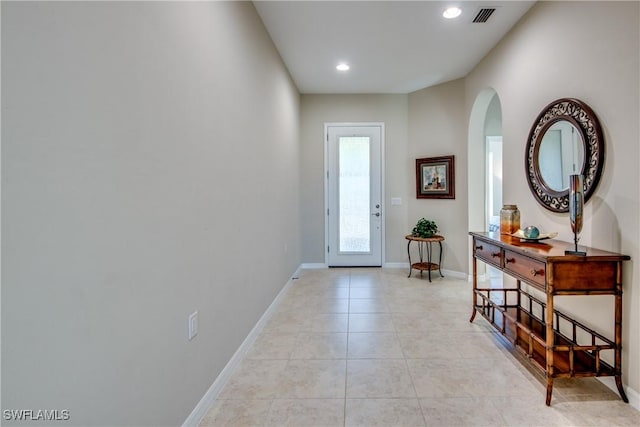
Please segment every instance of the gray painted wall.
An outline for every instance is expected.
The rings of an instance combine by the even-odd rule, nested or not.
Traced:
[[[578,98],[590,105],[602,124],[606,148],[606,163],[602,180],[592,198],[585,207],[585,220],[580,244],[628,254],[633,259],[624,266],[623,349],[623,382],[629,386],[627,393],[637,408],[640,404],[640,334],[637,326],[640,322],[640,278],[638,267],[640,232],[638,220],[640,200],[638,186],[631,184],[639,182],[640,151],[638,147],[640,107],[639,63],[640,47],[640,4],[636,2],[539,2],[465,80],[468,114],[477,95],[488,86],[495,89],[502,105],[504,142],[503,146],[504,200],[517,204],[521,212],[521,222],[537,224],[544,230],[559,232],[559,239],[571,242],[572,236],[567,214],[555,214],[541,207],[530,193],[523,168],[525,146],[529,131],[539,112],[552,100],[567,97]],[[613,310],[612,297],[592,297],[559,298],[559,307],[588,325],[611,335],[613,330]]]
[[[433,220],[438,224],[439,231],[446,239],[443,243],[443,269],[466,273],[468,256],[466,243],[468,230],[464,225],[467,217],[467,180],[466,129],[467,119],[464,115],[464,81],[460,79],[409,94],[409,157],[414,162],[411,170],[412,196],[409,201],[408,221],[412,228],[421,217]],[[455,155],[455,199],[417,199],[415,192],[415,158]]]
[[[250,2],[14,3],[2,2],[2,409],[68,409],[74,425],[180,425],[194,408],[299,264],[299,95]],[[197,309],[199,313],[199,335],[187,341],[187,317]]]
[[[640,94],[640,2],[538,2],[500,43],[465,79],[466,115],[470,116],[473,103],[480,92],[489,87],[495,89],[500,99],[503,116],[503,146],[504,200],[519,205],[522,223],[537,224],[544,230],[559,232],[559,239],[571,242],[572,236],[567,214],[555,214],[541,207],[530,193],[523,168],[525,145],[532,124],[542,109],[553,100],[566,97],[578,98],[590,105],[601,121],[606,145],[606,162],[602,179],[592,198],[585,206],[585,220],[580,244],[631,255],[632,261],[624,264],[623,340],[623,382],[629,386],[627,393],[637,408],[640,404],[640,280],[637,267],[640,236],[640,191],[638,187],[640,158],[639,140]],[[612,297],[588,297],[559,298],[560,307],[592,327],[611,333],[613,329]]]
[[[330,122],[385,122],[385,231],[386,236],[385,245],[386,255],[383,263],[406,262],[406,244],[403,236],[412,230],[407,230],[406,214],[410,198],[414,197],[411,188],[413,179],[409,180],[413,163],[407,156],[408,95],[320,95],[306,94],[301,96],[301,189],[302,258],[304,263],[325,263],[324,198],[324,124]],[[401,197],[402,205],[391,205],[391,198]]]

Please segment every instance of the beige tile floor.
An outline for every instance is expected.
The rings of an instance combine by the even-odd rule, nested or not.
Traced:
[[[640,425],[640,414],[594,378],[555,382],[552,406],[545,406],[543,377],[515,352],[511,350],[479,315],[473,323],[468,322],[471,311],[471,285],[465,281],[438,277],[430,284],[426,277],[406,278],[407,270],[385,269],[327,269],[302,271],[244,359],[202,421],[201,426],[424,426],[587,426]]]

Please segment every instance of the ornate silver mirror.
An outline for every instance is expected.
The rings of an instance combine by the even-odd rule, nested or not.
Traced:
[[[525,162],[528,184],[537,201],[547,209],[557,212],[567,212],[569,208],[569,175],[576,174],[582,175],[584,180],[584,202],[588,200],[595,190],[601,176],[604,164],[604,142],[600,125],[593,111],[584,103],[575,99],[563,98],[550,103],[540,114],[534,123],[530,132],[525,153]]]

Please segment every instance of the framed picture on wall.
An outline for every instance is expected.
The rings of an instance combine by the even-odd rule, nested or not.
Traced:
[[[416,197],[419,199],[427,199],[431,198],[438,199],[455,199],[455,191],[454,180],[455,176],[454,163],[454,155],[450,156],[446,156],[416,159]]]

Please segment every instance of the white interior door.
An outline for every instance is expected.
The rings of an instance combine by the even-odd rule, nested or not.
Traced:
[[[382,253],[384,212],[382,204],[382,125],[326,125],[327,156],[326,160],[327,170],[326,176],[327,250],[327,265],[332,266],[382,266]]]

